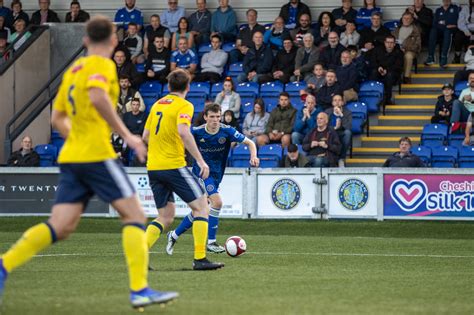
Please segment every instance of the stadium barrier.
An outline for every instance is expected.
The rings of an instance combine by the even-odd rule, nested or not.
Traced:
[[[311,219],[364,219],[383,220],[390,219],[413,220],[474,220],[474,169],[442,169],[438,168],[414,169],[372,168],[276,169],[236,169],[227,170],[220,188],[224,204],[221,213],[222,217],[240,218]],[[0,168],[0,216],[36,215],[48,215],[57,189],[58,168]],[[152,217],[156,215],[156,211],[146,172],[144,168],[129,168],[127,171],[148,216]],[[95,198],[89,204],[86,215],[92,216],[117,217],[115,210]],[[184,202],[176,197],[176,211],[178,216],[185,216],[190,210]]]

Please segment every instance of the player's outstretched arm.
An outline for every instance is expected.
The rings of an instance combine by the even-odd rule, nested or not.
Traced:
[[[243,143],[249,147],[250,155],[250,164],[254,167],[258,167],[259,165],[259,159],[257,156],[257,148],[254,142],[248,138],[246,137],[243,142]]]
[[[137,156],[141,162],[145,162],[146,158],[146,148],[143,142],[140,137],[134,135],[130,132],[114,110],[114,108],[108,95],[105,91],[99,88],[90,88],[88,93],[90,100],[95,107],[99,113],[107,122],[111,126],[113,130],[117,132],[132,149],[134,149]]]
[[[66,139],[71,129],[71,123],[69,118],[68,117],[66,112],[60,111],[53,109],[51,119],[51,123],[54,129],[58,131],[64,139]]]
[[[190,131],[190,127],[186,124],[178,124],[178,133],[181,138],[186,149],[192,156],[196,161],[201,170],[200,177],[206,180],[209,175],[209,167],[205,162],[195,142],[194,137]]]

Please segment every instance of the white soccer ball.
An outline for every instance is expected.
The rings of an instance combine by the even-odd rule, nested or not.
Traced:
[[[228,255],[232,257],[237,257],[245,253],[246,251],[246,242],[241,237],[237,236],[231,236],[226,240],[225,244],[225,248]]]

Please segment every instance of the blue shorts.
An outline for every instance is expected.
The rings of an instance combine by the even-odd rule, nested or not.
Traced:
[[[135,190],[130,181],[121,163],[115,159],[111,159],[102,162],[92,163],[68,163],[60,164],[60,176],[58,189],[56,193],[56,197],[55,204],[70,203],[76,203],[81,202],[85,204],[96,194],[103,202],[110,203],[116,200],[133,196],[135,194]]]
[[[204,186],[208,195],[209,196],[219,193],[219,186],[220,182],[218,181],[213,177],[209,176],[206,180],[203,180]]]
[[[201,197],[205,192],[197,177],[189,171],[186,167],[183,167],[178,169],[164,170],[156,170],[148,171],[148,174],[151,188],[154,196],[156,207],[159,209],[165,207],[168,202],[175,202],[173,192],[177,194],[184,202],[189,203]]]

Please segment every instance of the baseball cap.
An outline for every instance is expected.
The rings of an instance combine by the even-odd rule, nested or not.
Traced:
[[[453,89],[453,88],[452,84],[448,83],[446,83],[442,86],[442,90],[446,89],[447,88],[451,89],[452,91]]]

